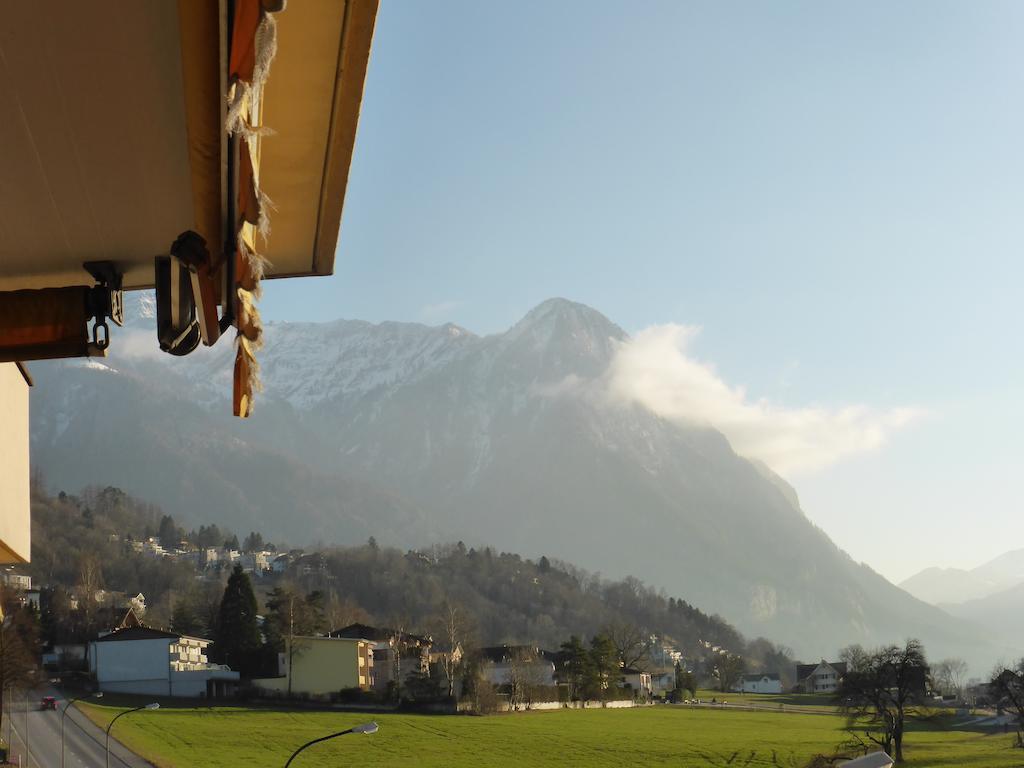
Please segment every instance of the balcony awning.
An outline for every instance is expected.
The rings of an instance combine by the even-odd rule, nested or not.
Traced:
[[[85,262],[110,262],[127,290],[154,286],[154,258],[167,255],[182,233],[198,232],[209,254],[191,288],[204,293],[203,342],[213,344],[228,321],[239,329],[241,366],[236,383],[236,412],[247,413],[260,329],[252,301],[259,279],[332,274],[378,0],[260,0],[179,0],[175,2],[110,1],[101,5],[67,2],[16,3],[5,9],[0,41],[0,291],[93,285]],[[6,329],[35,341],[34,328],[0,313],[0,354]]]
[[[210,243],[220,243],[226,215],[226,139],[223,134],[229,33],[225,2],[205,0],[150,2],[111,0],[107,3],[31,2],[9,4],[0,27],[0,279],[0,290],[90,284],[83,261],[111,260],[123,270],[125,289],[153,287],[153,262],[183,230],[195,229]],[[274,132],[261,142],[260,185],[273,202],[273,236],[263,244],[269,278],[331,274],[376,12],[377,0],[303,0],[290,3],[276,18],[278,47],[262,101],[261,122]]]

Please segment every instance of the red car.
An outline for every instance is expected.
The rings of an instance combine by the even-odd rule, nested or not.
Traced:
[[[51,696],[46,696],[41,699],[41,709],[44,710],[50,709],[55,710],[57,709],[55,697]]]

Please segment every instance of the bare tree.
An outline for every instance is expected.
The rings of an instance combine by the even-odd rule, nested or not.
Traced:
[[[489,714],[497,711],[498,699],[496,690],[487,673],[485,664],[480,663],[478,658],[468,666],[464,680],[467,690],[468,699],[472,702],[474,711],[480,714]]]
[[[1000,706],[1014,711],[1017,716],[1017,746],[1024,747],[1024,700],[1024,657],[1016,662],[1011,666],[998,665],[992,674],[989,684],[990,692]]]
[[[459,604],[446,600],[441,606],[431,623],[435,641],[440,647],[440,664],[447,684],[448,698],[454,697],[455,686],[463,657],[468,650],[474,627],[470,614]]]
[[[649,650],[646,637],[643,631],[635,624],[619,621],[613,621],[604,627],[602,631],[614,644],[619,661],[623,667],[636,668],[645,668],[649,658]]]
[[[510,688],[510,706],[515,710],[521,705],[528,709],[539,699],[544,687],[550,684],[550,675],[546,673],[544,660],[535,649],[516,649],[512,654],[510,660],[509,682]]]
[[[836,693],[836,697],[847,717],[847,729],[853,739],[863,744],[874,744],[882,748],[898,763],[903,762],[903,740],[908,709],[924,699],[929,671],[921,642],[911,639],[902,648],[894,645],[869,653],[858,647],[851,648],[846,656],[848,668]]]
[[[963,658],[955,657],[945,660],[949,667],[949,672],[950,680],[954,692],[958,698],[962,698],[966,683],[969,668],[967,663]]]
[[[336,591],[332,589],[329,593],[324,612],[327,629],[331,631],[345,627],[355,623],[362,623],[369,624],[371,620],[370,614],[349,596],[340,597]]]
[[[964,685],[968,669],[967,663],[962,658],[946,658],[932,666],[932,681],[936,690],[945,694],[952,694],[960,697],[963,693]]]
[[[85,554],[81,559],[79,567],[79,576],[80,606],[83,612],[86,630],[90,635],[95,631],[96,595],[103,585],[102,565],[98,557],[93,554]]]
[[[728,653],[719,654],[714,666],[713,673],[718,682],[719,690],[723,692],[730,691],[746,670],[746,660],[738,654]]]

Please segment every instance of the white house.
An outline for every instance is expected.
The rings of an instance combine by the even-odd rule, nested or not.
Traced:
[[[90,669],[96,676],[99,690],[108,692],[191,697],[218,696],[237,683],[240,674],[222,665],[208,663],[206,649],[211,641],[141,626],[133,626],[114,631],[91,642]]]
[[[241,555],[238,561],[241,565],[244,571],[248,573],[260,574],[270,570],[270,564],[268,560],[268,553],[264,552],[246,553]]]
[[[554,662],[546,651],[530,646],[504,646],[486,647],[479,650],[483,660],[482,671],[485,677],[494,685],[503,685],[511,683],[517,672],[533,684],[544,686],[557,686],[556,670]]]
[[[168,554],[157,538],[153,537],[149,537],[144,543],[143,547],[143,551],[150,556],[163,556]]]
[[[137,595],[128,599],[128,606],[140,617],[144,615],[146,611],[146,601],[145,597],[142,593],[138,593]]]
[[[798,685],[805,693],[833,693],[837,690],[846,671],[847,664],[840,662],[828,662],[823,659],[817,664],[798,665],[797,672]]]
[[[625,667],[620,670],[621,677],[620,681],[623,686],[629,686],[635,696],[640,695],[648,698],[653,693],[652,678],[651,673],[636,669]]]
[[[734,689],[736,692],[749,693],[778,694],[782,692],[782,684],[781,679],[778,673],[756,673],[752,674],[743,674]]]
[[[13,589],[20,591],[27,591],[32,589],[32,581],[30,576],[16,573],[12,571],[5,571],[0,576],[0,582]]]

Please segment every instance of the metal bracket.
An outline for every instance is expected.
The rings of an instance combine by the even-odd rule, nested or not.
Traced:
[[[99,284],[90,288],[87,294],[87,310],[89,317],[96,319],[92,331],[92,343],[101,351],[108,347],[110,340],[109,327],[106,321],[110,318],[117,326],[124,326],[124,305],[123,300],[122,275],[111,261],[84,262],[83,267]]]

